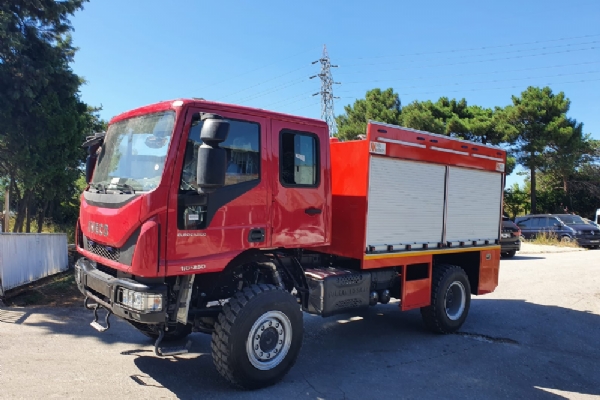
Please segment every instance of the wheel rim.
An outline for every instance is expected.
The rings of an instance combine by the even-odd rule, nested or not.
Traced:
[[[249,360],[254,367],[260,370],[269,370],[275,368],[286,356],[291,346],[292,329],[289,318],[283,313],[279,311],[269,311],[260,316],[253,325],[250,330],[246,345]]]
[[[449,319],[454,321],[459,319],[462,315],[464,311],[466,304],[466,291],[464,285],[458,281],[454,281],[448,288],[446,292],[445,303],[446,314]]]

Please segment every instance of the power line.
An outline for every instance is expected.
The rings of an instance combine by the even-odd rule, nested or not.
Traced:
[[[222,97],[227,98],[240,93],[248,90],[262,85],[269,82],[273,81],[282,77],[309,67],[309,65],[304,65],[306,66],[300,67],[285,73],[261,82],[245,88],[232,93],[228,95]]]
[[[302,78],[297,80],[288,82],[285,84],[281,84],[283,85],[276,86],[265,91],[259,92],[249,96],[250,97],[243,98],[237,101],[239,103],[258,98],[266,95],[272,93],[276,92],[289,87],[294,86],[300,83],[308,81],[305,79],[307,78]]]
[[[321,63],[321,70],[319,74],[311,76],[310,79],[319,77],[321,81],[321,90],[313,95],[313,96],[321,94],[321,119],[325,120],[329,128],[329,133],[332,137],[337,131],[334,110],[334,105],[333,84],[339,84],[339,82],[334,82],[331,72],[331,68],[336,68],[338,65],[332,65],[329,58],[326,46],[324,44],[322,57],[318,60],[313,62],[312,64]]]
[[[522,53],[526,52],[558,48],[580,46],[600,43],[600,41],[589,41],[591,42],[575,43],[553,46],[547,46],[536,48],[526,49],[522,49],[510,51],[494,52],[490,53],[467,55],[458,56],[456,57],[446,58],[446,60],[450,60],[458,58],[487,56],[502,54]],[[397,63],[399,61],[387,61],[385,62],[380,62],[365,64],[355,64],[345,65],[345,67],[352,67],[359,66],[357,67],[367,66],[387,64]],[[423,62],[434,61],[438,59],[427,59],[425,60],[415,60],[403,61],[408,63]]]
[[[465,76],[488,75],[503,73],[514,72],[519,72],[536,70],[578,66],[594,64],[599,64],[600,61],[596,62],[589,62],[570,64],[566,64],[550,66],[529,68],[510,70],[501,70],[489,72],[475,73],[456,74],[440,75],[436,75],[435,78],[458,77]],[[408,78],[392,79],[385,79],[365,81],[357,81],[345,82],[344,85],[387,82],[409,81],[431,79],[431,76],[421,77]]]
[[[527,80],[547,78],[551,78],[565,76],[583,75],[587,74],[600,73],[600,70],[596,70],[592,71],[582,72],[576,73],[572,73],[552,75],[533,77],[517,78],[509,79],[493,80],[472,82],[456,83],[435,85],[429,86],[425,86],[425,88],[429,88],[444,87],[462,85],[478,84],[487,83],[493,83],[514,81]],[[424,86],[413,86],[409,87],[405,87],[404,89],[409,89],[418,88]]]
[[[289,113],[296,113],[296,112],[306,108],[318,105],[321,102],[315,102],[299,108],[293,110]]]
[[[396,68],[377,71],[380,72],[396,71],[400,70],[419,68],[419,69],[426,68],[430,68],[444,66],[452,66],[479,63],[497,61],[501,61],[515,59],[520,59],[532,57],[543,56],[557,54],[572,53],[582,51],[597,49],[597,47],[590,47],[588,48],[571,50],[567,50],[555,52],[549,52],[511,57],[496,58],[492,59],[478,60],[462,62],[446,64],[438,64],[430,65],[414,66],[406,68]],[[353,72],[350,72],[355,74],[362,73],[371,73],[374,71],[357,71]]]
[[[384,58],[397,57],[416,56],[436,54],[440,54],[460,52],[467,51],[484,50],[498,48],[512,47],[544,43],[548,43],[568,40],[589,38],[594,37],[600,36],[600,34],[592,34],[594,35],[589,35],[570,37],[547,40],[528,42],[517,43],[513,43],[501,45],[491,46],[487,46],[472,48],[456,49],[428,52],[394,55],[375,56],[355,57],[343,59],[341,60],[360,59],[367,59]]]
[[[449,91],[444,91],[444,93],[470,92],[492,90],[511,89],[520,87],[516,85],[512,85],[514,86],[509,86],[489,88],[485,88],[465,89]],[[599,79],[580,80],[561,82],[547,83],[543,84],[549,86],[552,85],[558,85],[576,83],[583,83],[600,81],[600,77]],[[439,92],[431,91],[429,92],[405,93],[401,94],[401,96],[407,96],[411,95],[411,96],[427,94],[434,94]]]
[[[266,108],[270,107],[277,104],[286,103],[290,100],[295,98],[307,96],[313,93],[312,89],[311,91],[299,94],[295,96],[285,98],[285,99],[277,101],[276,102],[267,104],[265,107]],[[296,102],[291,102],[293,103],[288,103],[291,104]]]
[[[298,103],[300,101],[305,100],[310,97],[307,95],[303,95],[307,97],[305,97],[288,102],[285,103],[280,105],[279,107],[286,107],[290,105]],[[337,100],[340,97],[336,97]],[[309,94],[310,96],[310,93]]]
[[[278,66],[282,62],[306,53],[311,52],[315,49],[310,48],[295,54],[291,56],[266,64],[262,66],[249,71],[247,71],[233,77],[232,77],[206,85],[200,88],[200,90],[230,81],[246,75],[257,71],[264,68],[277,64]]]

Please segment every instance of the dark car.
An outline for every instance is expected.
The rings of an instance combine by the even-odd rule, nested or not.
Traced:
[[[575,240],[579,246],[585,247],[596,248],[600,247],[600,230],[592,225],[586,223],[580,216],[569,214],[535,214],[515,218],[515,222],[521,230],[523,237],[530,239],[534,238],[541,234],[547,234],[552,233],[560,240]]]
[[[502,228],[500,241],[501,249],[501,257],[514,257],[517,251],[520,251],[521,243],[520,238],[521,232],[518,226],[514,223],[507,217],[503,217],[502,224]]]

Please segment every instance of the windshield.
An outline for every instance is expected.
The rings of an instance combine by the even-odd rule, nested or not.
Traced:
[[[109,127],[102,148],[92,182],[92,186],[108,188],[130,188],[136,191],[148,191],[157,187],[161,178],[174,124],[175,114],[172,110],[164,113],[151,114],[133,118],[118,122]]]
[[[561,215],[559,217],[561,221],[568,225],[577,224],[586,224],[584,220],[580,217],[576,215]]]

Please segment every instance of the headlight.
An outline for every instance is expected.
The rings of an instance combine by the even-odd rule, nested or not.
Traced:
[[[123,288],[119,289],[121,294],[120,299],[121,304],[129,308],[140,311],[162,311],[162,295],[149,293],[139,292]]]
[[[577,231],[576,232],[577,235],[582,235],[583,233],[584,232],[579,230]]]
[[[77,285],[80,285],[82,280],[82,270],[79,266],[75,265],[74,272],[75,282],[76,280]]]

